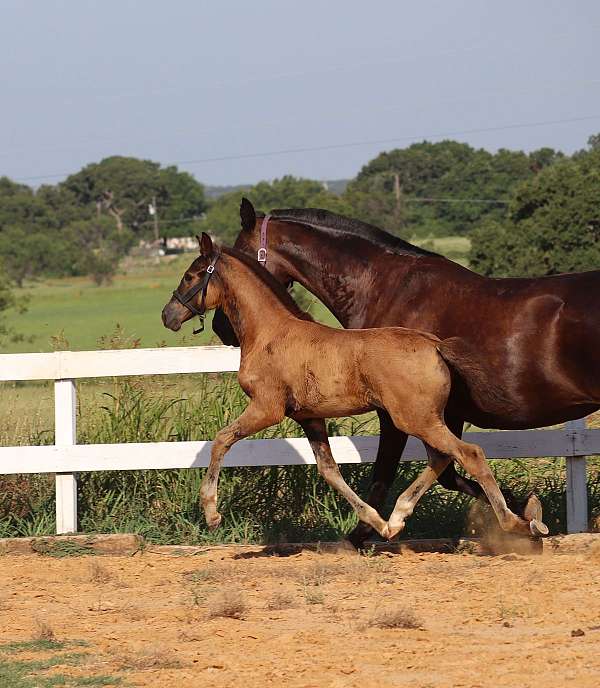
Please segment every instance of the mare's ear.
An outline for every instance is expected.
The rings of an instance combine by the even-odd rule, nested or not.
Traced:
[[[254,229],[256,222],[256,215],[255,210],[251,202],[247,198],[243,197],[240,204],[240,216],[242,229],[246,231],[251,231]]]
[[[199,243],[200,255],[207,257],[212,255],[214,251],[213,246],[212,240],[209,235],[203,232],[201,237],[196,236]]]

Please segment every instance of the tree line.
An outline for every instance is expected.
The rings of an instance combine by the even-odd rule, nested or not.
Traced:
[[[330,192],[322,182],[288,176],[208,198],[203,185],[188,173],[147,160],[116,155],[86,166],[56,185],[42,185],[37,189],[0,177],[0,312],[15,303],[11,285],[22,286],[25,280],[42,276],[90,275],[98,284],[111,279],[121,258],[140,240],[160,236],[191,235],[205,229],[227,243],[236,236],[239,225],[238,206],[242,195],[248,196],[258,208],[318,207],[361,219],[409,239],[463,234],[471,239],[470,266],[484,274],[498,276],[523,276],[591,269],[600,267],[600,135],[591,136],[586,148],[570,156],[546,147],[529,153],[504,149],[493,153],[451,140],[432,143],[428,141],[382,153],[366,164],[341,194]]]

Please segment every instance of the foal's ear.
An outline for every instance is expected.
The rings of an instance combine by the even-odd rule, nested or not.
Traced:
[[[240,210],[241,226],[244,231],[251,231],[254,229],[256,222],[256,215],[255,210],[251,202],[247,198],[243,197],[240,204]]]
[[[212,240],[209,235],[203,232],[201,237],[196,236],[199,244],[200,254],[201,256],[205,256],[207,257],[212,255],[214,253]]]

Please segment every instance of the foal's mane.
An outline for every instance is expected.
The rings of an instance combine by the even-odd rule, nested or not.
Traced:
[[[311,228],[319,230],[339,238],[340,233],[364,239],[387,251],[402,255],[443,257],[436,253],[413,245],[396,236],[373,225],[325,210],[310,208],[303,209],[276,209],[271,212],[271,216],[274,220],[287,221],[298,223]]]
[[[313,321],[312,316],[300,308],[283,285],[274,278],[271,273],[259,264],[255,259],[250,257],[234,248],[226,247],[222,247],[221,252],[226,255],[230,255],[241,262],[252,271],[253,274],[273,292],[278,300],[296,317],[303,320]]]

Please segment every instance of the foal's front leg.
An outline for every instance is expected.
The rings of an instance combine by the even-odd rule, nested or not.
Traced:
[[[384,506],[387,495],[395,477],[400,459],[408,438],[407,434],[396,428],[387,411],[378,408],[377,413],[379,418],[380,428],[379,446],[373,469],[372,481],[367,503],[379,512]],[[346,536],[350,543],[357,549],[361,549],[367,539],[371,535],[372,530],[369,524],[362,521]]]
[[[280,414],[272,408],[266,408],[261,404],[252,400],[242,414],[233,422],[218,432],[213,442],[210,463],[201,485],[200,496],[207,524],[212,529],[218,527],[221,521],[221,515],[217,510],[217,489],[220,470],[224,456],[235,442],[277,423],[283,418],[283,410]]]
[[[350,503],[360,520],[368,524],[382,536],[388,526],[376,510],[360,499],[344,480],[332,455],[329,443],[324,420],[320,419],[307,419],[298,421],[306,434],[314,454],[319,472],[331,487],[337,490]]]

